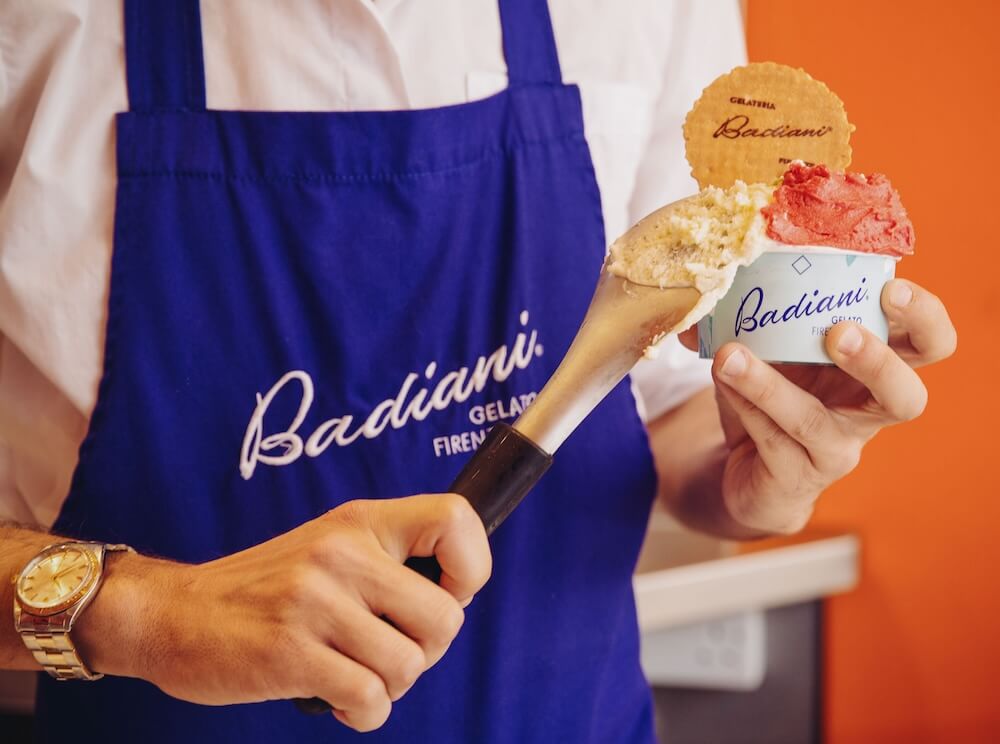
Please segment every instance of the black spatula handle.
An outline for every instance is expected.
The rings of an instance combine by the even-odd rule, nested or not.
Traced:
[[[467,498],[482,520],[488,536],[500,525],[544,474],[552,462],[552,456],[545,452],[529,439],[507,424],[499,423],[493,427],[477,450],[453,482],[449,490]],[[434,582],[439,584],[442,570],[435,556],[423,557],[413,556],[406,561],[405,565]],[[312,714],[324,713],[331,710],[331,706],[320,698],[295,699],[295,704],[304,712]]]

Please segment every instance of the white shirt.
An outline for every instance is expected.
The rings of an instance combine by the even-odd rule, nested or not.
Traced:
[[[64,499],[97,394],[101,373],[115,190],[113,114],[126,109],[121,0],[4,0],[0,8],[0,519],[51,526]],[[201,0],[208,106],[221,109],[332,110],[428,108],[489,96],[506,85],[497,0]],[[564,80],[581,85],[586,133],[600,186],[609,240],[652,209],[696,191],[683,153],[682,120],[704,87],[717,76],[746,61],[738,0],[549,0]],[[670,339],[656,362],[643,362],[634,373],[645,415],[653,418],[709,383],[707,366]]]

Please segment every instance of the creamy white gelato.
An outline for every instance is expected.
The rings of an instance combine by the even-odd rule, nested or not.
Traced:
[[[737,269],[752,262],[768,247],[774,244],[765,234],[766,222],[760,210],[771,201],[774,186],[767,184],[748,184],[738,181],[732,186],[725,189],[710,186],[695,195],[662,207],[641,220],[610,246],[605,270],[636,284],[657,287],[695,287],[701,294],[701,299],[673,331],[680,332],[693,325],[710,311],[731,286]]]

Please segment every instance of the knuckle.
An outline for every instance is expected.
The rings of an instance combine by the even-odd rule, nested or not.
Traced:
[[[313,562],[324,567],[333,565],[338,566],[352,565],[359,562],[362,551],[358,543],[348,531],[341,531],[326,536],[310,546],[310,557]]]
[[[349,687],[345,697],[347,705],[351,710],[361,712],[375,712],[389,704],[388,694],[382,681],[373,673],[369,673],[359,675]]]
[[[307,564],[299,564],[288,570],[283,587],[283,600],[286,606],[299,607],[309,604],[313,598],[318,577],[316,569]]]
[[[412,686],[424,671],[426,664],[426,657],[418,647],[404,649],[397,655],[394,672],[394,683],[401,690],[405,690]]]
[[[915,389],[913,394],[907,397],[905,401],[893,413],[897,421],[904,422],[913,420],[920,416],[926,408],[928,400],[928,392],[926,386],[921,383]]]
[[[761,408],[768,406],[776,397],[778,390],[778,382],[776,378],[769,375],[766,379],[762,381],[755,397],[755,403]]]
[[[472,524],[472,519],[479,519],[469,501],[464,497],[457,494],[450,493],[441,495],[440,507],[442,520],[450,527],[458,529],[464,528]]]
[[[890,364],[895,355],[887,346],[879,351],[881,352],[876,354],[871,362],[870,369],[870,378],[874,381],[879,381],[884,379],[889,370]]]
[[[761,435],[761,444],[772,450],[779,449],[787,444],[789,435],[782,429],[771,421],[763,425],[764,429]]]
[[[861,447],[858,445],[850,444],[839,449],[832,463],[832,469],[836,477],[842,477],[848,474],[857,468],[860,463],[861,457]]]
[[[311,543],[306,550],[306,562],[311,566],[340,575],[364,573],[370,562],[370,545],[363,534],[348,530],[337,530]]]
[[[330,533],[312,541],[306,548],[305,558],[307,563],[315,566],[326,567],[336,560],[342,547],[342,541],[339,534],[335,533]]]
[[[808,407],[796,422],[791,433],[795,439],[801,442],[810,442],[818,440],[827,428],[828,412],[822,404],[817,403]]]
[[[464,612],[458,603],[449,595],[441,604],[434,616],[429,641],[437,646],[445,646],[451,643],[461,628],[464,622]]]
[[[331,518],[349,527],[362,527],[368,523],[372,506],[372,501],[360,499],[355,499],[344,503],[327,513]]]

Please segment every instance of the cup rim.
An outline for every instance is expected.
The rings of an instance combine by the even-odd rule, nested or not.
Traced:
[[[858,257],[890,259],[898,263],[902,257],[893,255],[855,250],[830,246],[804,245],[793,245],[768,241],[772,244],[767,246],[761,254],[799,254],[840,256],[841,255],[852,255]]]

